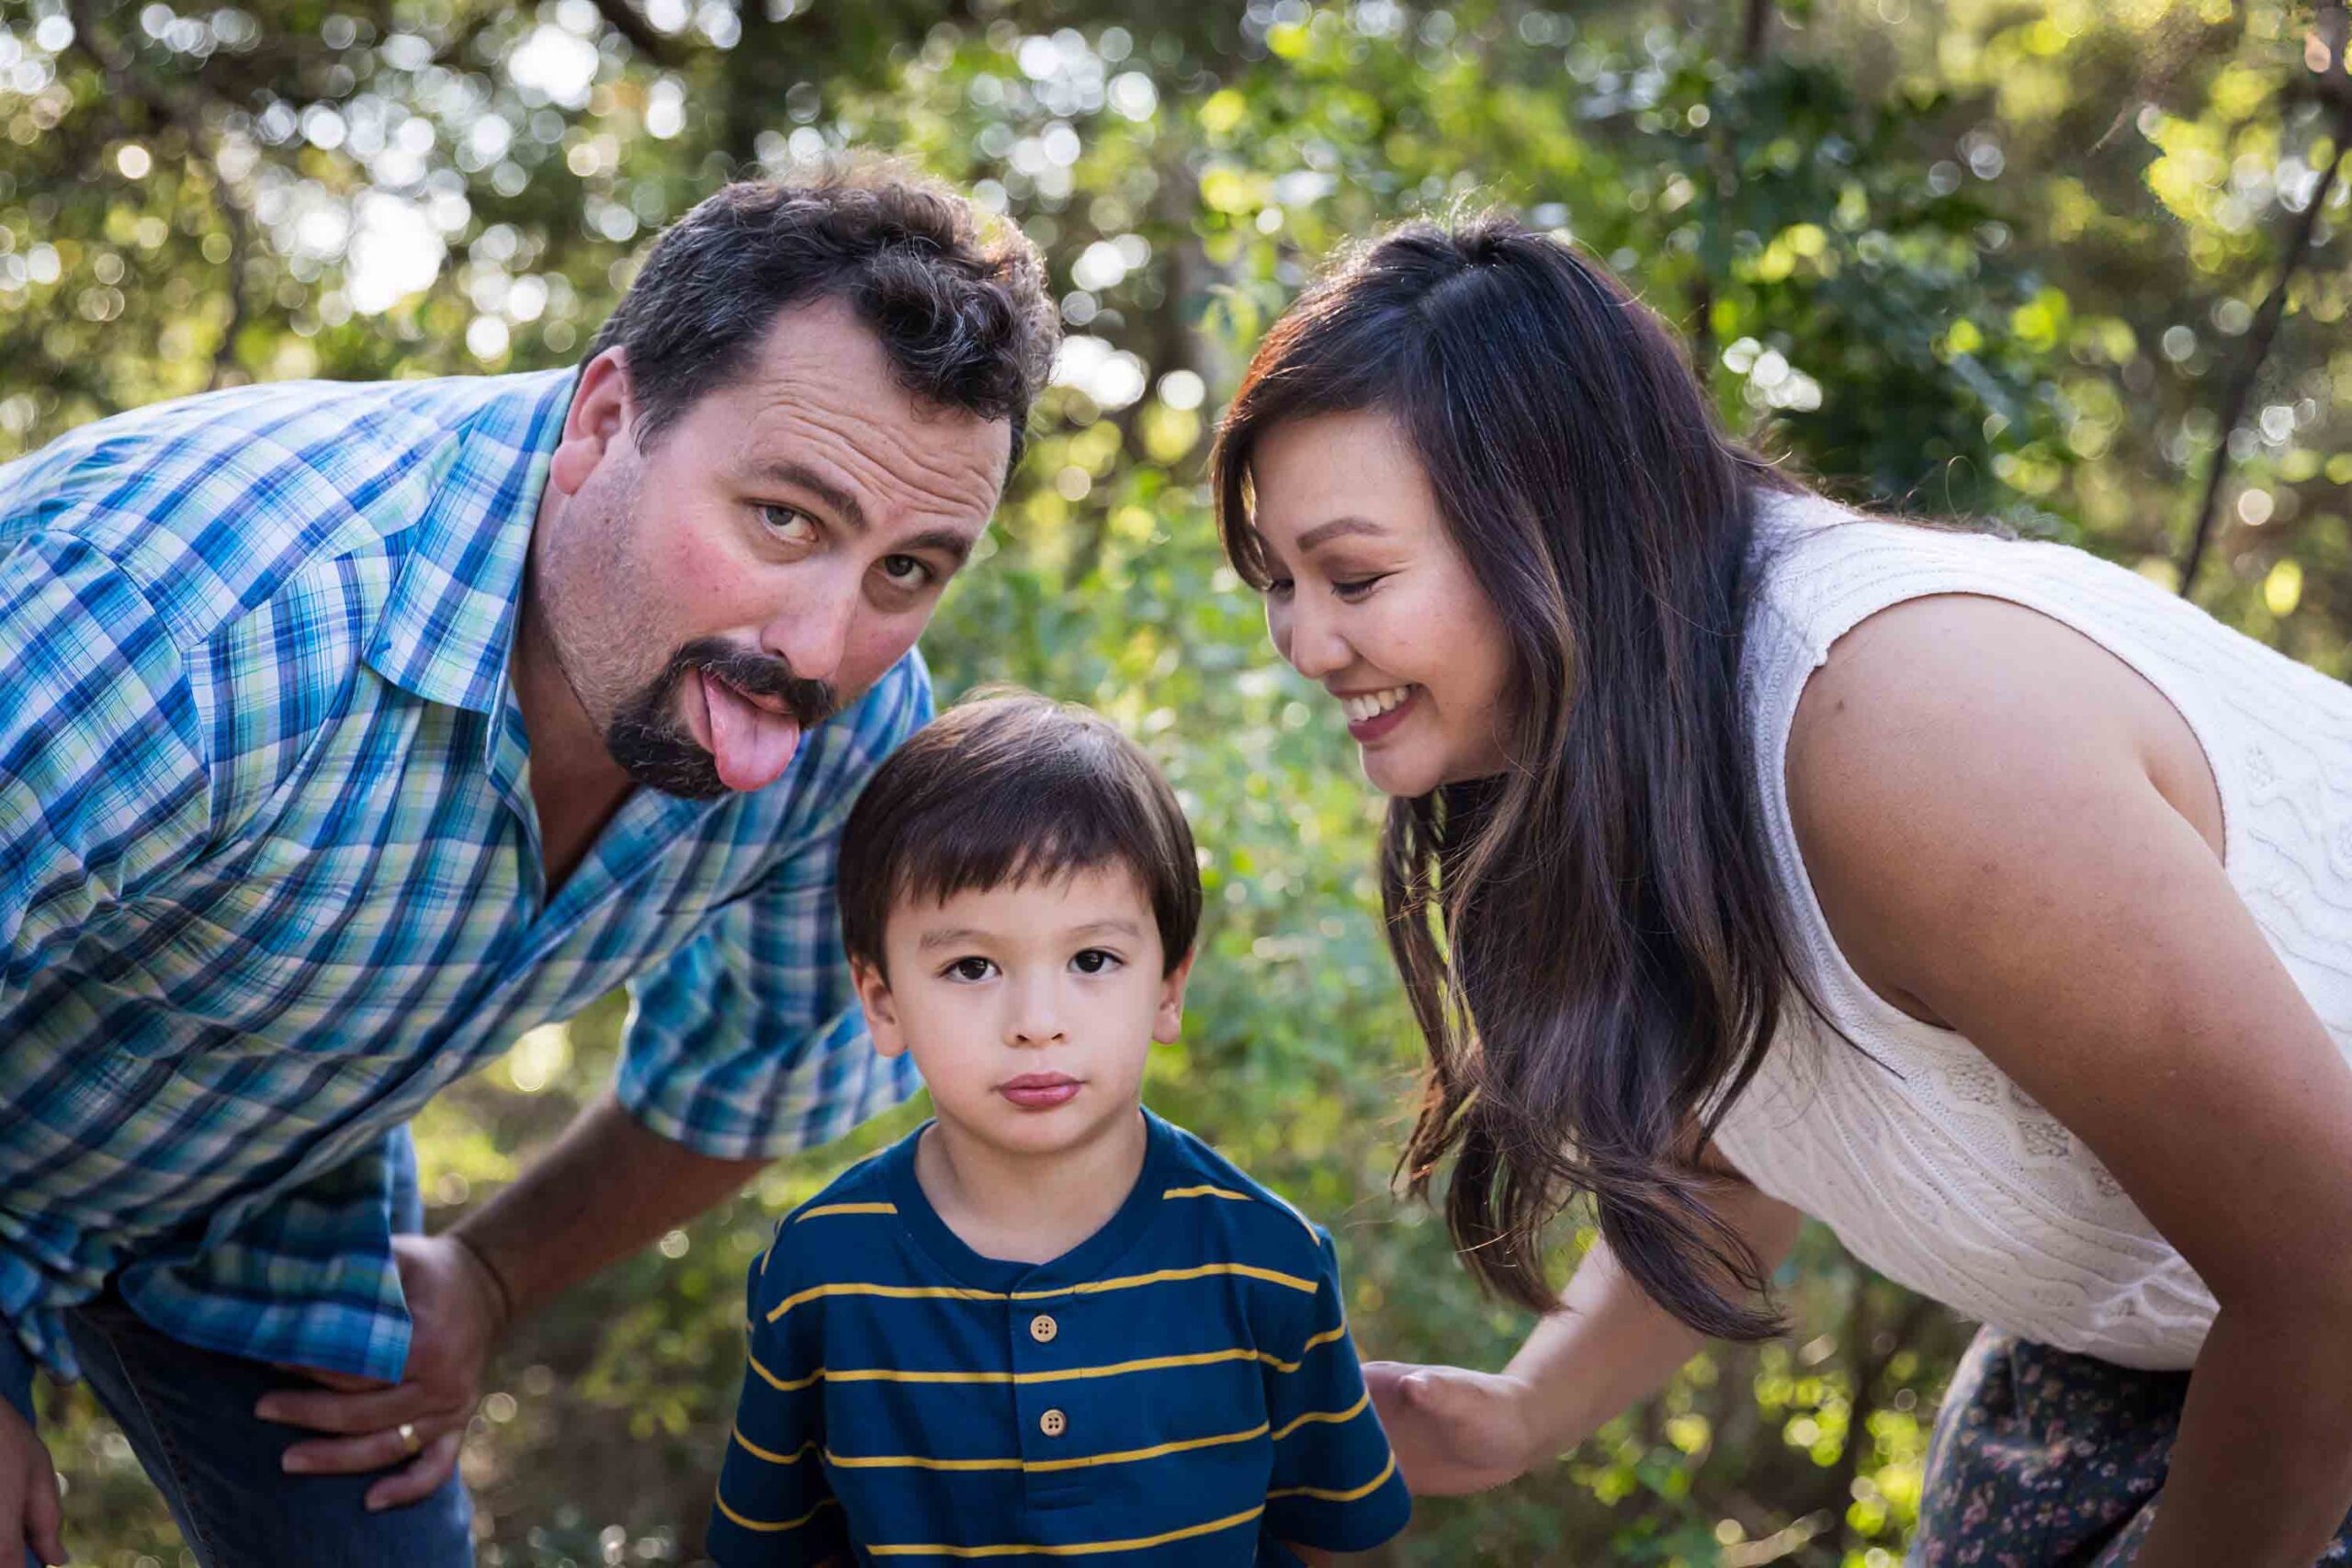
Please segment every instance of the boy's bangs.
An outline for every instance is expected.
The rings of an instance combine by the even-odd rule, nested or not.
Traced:
[[[851,812],[842,833],[837,875],[844,942],[853,958],[879,963],[888,909],[901,899],[939,903],[968,891],[1058,881],[1116,863],[1130,870],[1159,930],[1167,967],[1182,962],[1197,933],[1202,896],[1193,844],[1180,802],[1145,753],[1098,715],[1023,693],[973,698],[942,715],[882,762]]]
[[[1066,882],[1083,873],[1120,864],[1132,874],[1148,906],[1167,873],[1168,846],[1160,843],[1151,823],[1125,811],[1091,779],[1066,776],[1030,782],[1026,787],[997,789],[910,822],[893,857],[899,868],[895,896],[939,904],[967,891]]]

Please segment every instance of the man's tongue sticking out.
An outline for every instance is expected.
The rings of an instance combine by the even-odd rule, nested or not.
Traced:
[[[713,752],[718,775],[730,791],[748,792],[763,788],[781,775],[796,752],[803,732],[797,720],[752,704],[722,681],[706,671],[699,673],[710,722]]]

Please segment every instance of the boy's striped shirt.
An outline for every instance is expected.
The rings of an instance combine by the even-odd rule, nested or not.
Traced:
[[[1364,1551],[1402,1528],[1410,1505],[1366,1392],[1344,1320],[1330,1238],[1192,1136],[1145,1112],[1150,1133],[1142,1173],[1128,1201],[1102,1229],[1059,1259],[1035,1266],[983,1258],[959,1241],[924,1201],[912,1167],[919,1132],[849,1172],[786,1220],[750,1278],[750,1363],[712,1520],[709,1551],[719,1564],[917,1561],[1095,1561],[1134,1567],[1289,1561],[1272,1542]]]

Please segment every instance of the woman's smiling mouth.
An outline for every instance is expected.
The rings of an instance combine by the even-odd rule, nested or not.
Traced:
[[[1420,689],[1413,683],[1360,693],[1336,694],[1347,719],[1350,733],[1361,743],[1379,738],[1400,724]]]

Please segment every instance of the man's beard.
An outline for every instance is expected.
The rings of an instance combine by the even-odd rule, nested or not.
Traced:
[[[680,691],[686,679],[707,671],[742,694],[780,699],[806,735],[839,710],[839,694],[831,682],[797,678],[782,659],[749,654],[720,638],[702,638],[678,649],[661,673],[622,702],[605,729],[605,743],[611,757],[636,783],[674,796],[695,800],[711,800],[729,793],[711,753],[696,742],[676,716]]]

